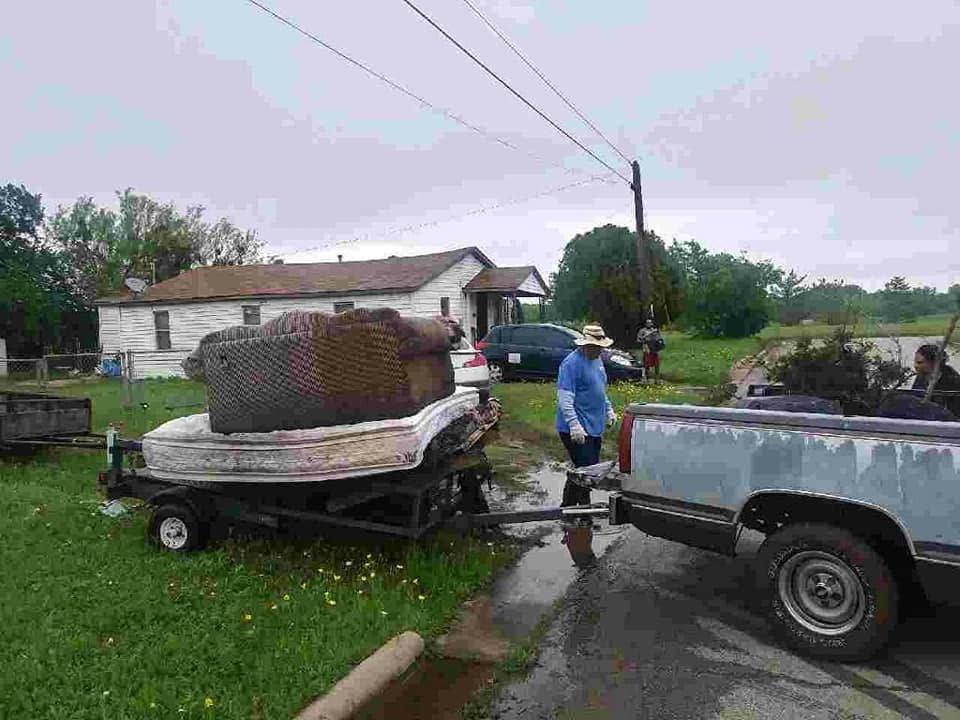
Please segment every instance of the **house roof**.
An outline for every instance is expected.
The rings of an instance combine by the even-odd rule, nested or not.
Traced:
[[[98,299],[99,304],[167,302],[283,296],[300,296],[380,293],[385,292],[410,292],[418,289],[471,254],[490,268],[493,264],[478,248],[469,247],[451,251],[411,257],[394,257],[368,261],[205,267],[196,268],[148,288],[142,295],[136,296],[131,293]]]
[[[532,274],[543,289],[543,295],[548,294],[548,287],[540,275],[536,267],[532,266],[519,267],[487,268],[483,270],[464,287],[464,292],[514,292],[533,295],[533,293],[520,292],[520,287]]]

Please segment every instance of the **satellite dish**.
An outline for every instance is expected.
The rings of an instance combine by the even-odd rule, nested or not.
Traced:
[[[147,282],[141,279],[133,277],[125,279],[124,284],[129,289],[135,294],[140,294],[144,292],[148,286]]]

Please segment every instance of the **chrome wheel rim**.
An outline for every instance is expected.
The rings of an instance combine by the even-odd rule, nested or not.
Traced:
[[[780,569],[778,580],[778,594],[790,616],[803,627],[818,634],[834,636],[845,634],[859,625],[866,611],[866,596],[862,585],[852,568],[836,556],[818,551],[805,551],[793,555]]]
[[[489,368],[489,377],[491,383],[499,383],[503,381],[503,371],[502,367],[498,364],[490,364],[488,370]]]
[[[173,550],[177,550],[181,549],[186,545],[188,538],[188,529],[186,523],[179,518],[175,517],[164,518],[160,525],[159,532],[159,538],[164,547]]]

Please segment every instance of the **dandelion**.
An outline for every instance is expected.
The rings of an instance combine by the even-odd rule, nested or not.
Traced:
[[[252,622],[253,618],[253,616],[252,615],[248,613],[243,615],[242,620],[244,623],[248,623]]]
[[[285,601],[290,601],[290,595],[288,594],[284,594],[282,599]]]
[[[206,697],[204,701],[204,706],[206,709],[210,709],[214,707],[215,703],[215,702],[212,698],[208,697]]]

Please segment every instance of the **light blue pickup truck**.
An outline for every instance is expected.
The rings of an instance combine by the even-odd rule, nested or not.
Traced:
[[[744,527],[767,535],[758,555],[760,581],[771,618],[792,645],[813,655],[847,660],[869,656],[886,644],[904,606],[901,600],[917,587],[934,603],[960,600],[960,423],[858,417],[748,409],[642,404],[627,408],[620,434],[618,466],[598,466],[573,472],[571,477],[588,485],[616,490],[610,502],[611,522],[632,524],[648,534],[733,556]]]

